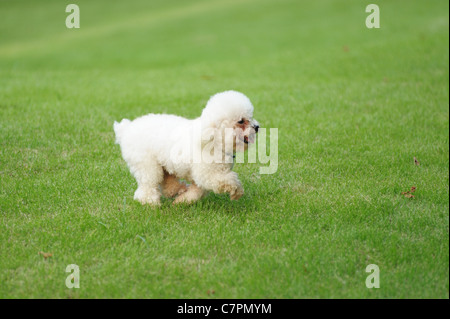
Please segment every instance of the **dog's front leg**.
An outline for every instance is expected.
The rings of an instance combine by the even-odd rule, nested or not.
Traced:
[[[237,173],[231,171],[229,167],[222,164],[212,164],[208,165],[201,165],[197,166],[195,171],[193,175],[195,181],[197,185],[204,189],[213,191],[215,193],[229,193],[232,200],[236,200],[240,198],[244,193],[244,191],[240,181],[239,181]]]

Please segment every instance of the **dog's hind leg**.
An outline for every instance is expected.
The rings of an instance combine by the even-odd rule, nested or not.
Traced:
[[[178,195],[175,199],[173,203],[173,204],[184,203],[191,203],[196,201],[203,197],[205,195],[205,191],[196,185],[197,184],[191,183],[193,184],[189,185],[187,191],[184,192]]]
[[[138,183],[138,187],[134,195],[134,199],[139,201],[141,204],[160,205],[160,200],[161,194],[159,186],[163,181],[164,178],[163,169],[157,162],[156,160],[147,160],[148,161],[138,163],[135,165],[130,166],[131,171]]]
[[[170,198],[183,193],[187,190],[187,186],[182,182],[180,182],[178,178],[173,175],[170,174],[164,170],[164,179],[161,185],[162,192],[164,196]]]

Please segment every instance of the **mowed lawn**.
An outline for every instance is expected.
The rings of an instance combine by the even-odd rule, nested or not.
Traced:
[[[66,29],[65,1],[0,1],[0,298],[449,298],[449,9],[447,1],[379,1],[381,29],[366,29],[366,3],[358,0],[326,1],[201,0],[195,1],[136,0],[123,2],[77,0],[81,13],[81,29]],[[241,91],[251,99],[255,107],[255,116],[264,128],[278,128],[278,171],[271,175],[260,175],[259,168],[268,164],[236,164],[246,193],[239,201],[231,202],[228,196],[210,194],[194,205],[173,206],[167,199],[160,208],[144,207],[132,199],[136,184],[114,142],[113,121],[154,112],[171,113],[191,118],[198,117],[211,94],[230,89]],[[380,289],[366,289],[366,267],[375,263],[380,269]],[[69,263],[80,267],[80,289],[68,289],[65,284]],[[401,195],[415,186],[414,199]]]

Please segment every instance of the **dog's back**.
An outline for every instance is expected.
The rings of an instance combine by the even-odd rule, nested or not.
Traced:
[[[114,122],[114,129],[116,137],[116,143],[121,146],[122,154],[126,161],[142,161],[148,156],[153,156],[157,158],[170,158],[170,153],[175,144],[183,145],[183,139],[188,138],[193,121],[179,116],[164,114],[148,114],[131,121],[127,119],[123,119],[120,123]]]

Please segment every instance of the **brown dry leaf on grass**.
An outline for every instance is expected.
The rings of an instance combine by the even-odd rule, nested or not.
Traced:
[[[411,194],[415,192],[416,188],[415,186],[412,186],[410,190],[406,192],[402,192],[401,194],[405,196],[407,198],[414,198],[415,196]]]
[[[45,259],[46,259],[50,257],[52,257],[52,253],[47,253],[40,251],[39,253],[38,251],[38,255],[42,255],[44,258]]]

